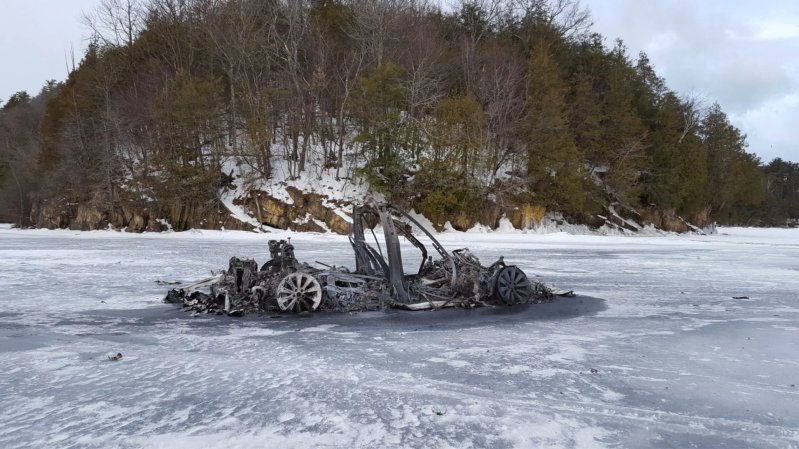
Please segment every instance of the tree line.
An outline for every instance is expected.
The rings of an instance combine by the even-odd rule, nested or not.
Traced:
[[[777,159],[766,165],[747,151],[745,136],[731,124],[719,105],[708,105],[670,90],[644,53],[632,59],[620,39],[610,46],[591,27],[590,14],[575,0],[460,0],[443,8],[421,0],[104,0],[84,19],[94,34],[87,50],[64,82],[49,81],[34,98],[21,91],[4,102],[0,114],[0,220],[29,225],[32,211],[42,204],[90,204],[110,215],[123,206],[148,208],[179,223],[180,216],[218,211],[223,162],[233,155],[246,163],[255,178],[269,179],[278,163],[293,177],[314,176],[325,169],[339,178],[365,177],[373,188],[406,207],[412,207],[439,224],[460,215],[478,215],[490,205],[506,207],[534,206],[560,212],[573,221],[592,223],[609,203],[681,216],[695,223],[778,224],[799,216],[798,164]]]

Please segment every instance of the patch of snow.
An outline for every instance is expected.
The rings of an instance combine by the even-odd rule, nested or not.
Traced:
[[[313,142],[308,151],[307,170],[300,176],[294,176],[294,168],[283,157],[275,157],[272,162],[272,178],[265,179],[257,175],[255,170],[238,157],[229,157],[222,165],[222,169],[226,174],[233,173],[235,189],[231,190],[223,189],[220,195],[224,205],[229,208],[234,217],[257,228],[258,224],[253,213],[245,211],[233,204],[233,199],[244,199],[250,190],[260,190],[275,199],[289,205],[295,204],[287,189],[294,188],[301,192],[317,194],[323,197],[322,204],[350,224],[351,219],[348,213],[351,209],[350,203],[358,203],[371,198],[377,201],[385,201],[384,195],[371,192],[367,183],[361,179],[353,179],[343,176],[336,178],[336,168],[321,168],[324,164],[324,148]]]
[[[492,232],[492,229],[488,226],[484,225],[480,223],[476,223],[474,226],[466,231],[468,233],[488,233]]]
[[[417,212],[413,209],[406,212],[406,213],[432,234],[436,234],[437,232],[432,222],[423,215]],[[416,227],[414,224],[413,226],[414,230]]]
[[[606,429],[595,426],[588,426],[576,430],[573,437],[575,449],[600,449],[610,447],[607,445],[602,443],[602,440],[607,439],[615,433]]]
[[[567,222],[562,215],[558,213],[548,212],[539,223],[534,228],[524,231],[528,233],[540,234],[563,233],[578,235],[590,235],[595,234],[588,226],[582,225],[575,225]]]
[[[636,230],[640,230],[642,228],[639,224],[629,220],[622,218],[615,209],[615,208],[612,204],[607,206],[607,208],[613,217],[625,225],[632,228]]]
[[[307,214],[303,217],[298,217],[293,220],[293,223],[298,224],[306,224],[311,221],[311,214],[309,213],[305,213]]]
[[[301,330],[301,332],[326,332],[338,326],[337,324],[324,324],[326,325],[321,325],[310,327],[306,327]]]
[[[503,215],[500,219],[496,232],[509,234],[513,233],[517,233],[522,232],[515,228],[511,222],[507,217]]]
[[[241,193],[241,188],[237,186],[235,190],[224,189],[219,193],[220,200],[230,213],[230,216],[241,222],[249,224],[256,229],[260,229],[261,225],[257,220],[257,219],[245,211],[243,207],[234,203],[234,200],[238,198]]]
[[[166,228],[166,232],[173,232],[173,228],[171,224],[165,219],[161,218],[156,218],[156,222],[160,224]]]
[[[335,214],[341,218],[348,223],[352,223],[352,216],[340,208],[338,208],[338,207],[333,210]]]
[[[463,360],[449,360],[445,362],[450,366],[456,368],[462,368],[472,365],[468,362]]]
[[[324,221],[317,219],[313,219],[312,221],[326,232],[331,232],[330,228],[327,225]]]
[[[284,423],[289,421],[295,418],[296,416],[295,414],[291,413],[282,413],[282,414],[278,416],[277,421],[281,423]]]

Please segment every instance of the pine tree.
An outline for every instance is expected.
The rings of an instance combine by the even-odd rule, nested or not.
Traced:
[[[31,99],[30,95],[25,91],[18,91],[10,97],[2,107],[0,111],[8,111],[15,107],[28,104]]]
[[[603,108],[604,121],[602,123],[603,132],[602,139],[604,150],[595,162],[603,166],[606,171],[604,182],[615,196],[632,203],[636,201],[640,191],[639,181],[644,164],[643,150],[644,150],[643,140],[646,134],[644,127],[634,107],[634,99],[633,80],[635,76],[626,54],[626,48],[619,40],[616,46],[608,56],[608,64],[606,69]]]
[[[396,185],[401,181],[406,155],[404,150],[413,146],[406,140],[407,130],[402,117],[402,109],[405,99],[406,89],[401,82],[402,70],[390,62],[377,68],[371,75],[359,79],[354,94],[352,112],[360,131],[355,141],[361,143],[366,153],[367,165],[366,173],[377,188],[388,188]]]
[[[701,124],[700,132],[708,157],[708,179],[706,194],[709,210],[723,220],[733,220],[743,218],[734,211],[736,207],[754,206],[763,199],[763,189],[757,168],[760,162],[753,156],[745,152],[746,136],[730,124],[727,117],[718,104],[714,104]]]
[[[577,148],[568,126],[566,102],[566,86],[557,61],[552,52],[552,44],[547,41],[537,41],[533,48],[529,63],[527,78],[527,86],[528,124],[526,129],[527,149],[527,173],[528,179],[538,200],[548,206],[572,213],[581,213],[585,205],[585,191],[583,187],[585,164],[582,156]]]

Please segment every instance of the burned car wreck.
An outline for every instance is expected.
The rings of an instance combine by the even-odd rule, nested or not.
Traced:
[[[232,257],[227,270],[195,284],[170,290],[164,302],[180,304],[185,308],[200,313],[226,314],[235,316],[253,313],[306,313],[316,311],[359,311],[398,308],[413,310],[439,309],[446,307],[472,307],[490,305],[512,305],[547,302],[557,295],[571,296],[573,292],[556,290],[537,282],[531,282],[520,268],[505,263],[502,258],[486,267],[466,248],[448,252],[417,220],[394,205],[385,202],[354,207],[349,238],[355,257],[355,270],[315,262],[320,268],[296,260],[290,240],[269,240],[270,260],[259,267],[255,260]],[[406,275],[399,237],[404,237],[419,253],[420,264],[414,273]],[[416,228],[429,240],[435,255],[428,254],[428,247],[412,234]],[[368,243],[365,236],[369,231],[375,245]],[[376,230],[383,233],[383,246],[377,236]]]

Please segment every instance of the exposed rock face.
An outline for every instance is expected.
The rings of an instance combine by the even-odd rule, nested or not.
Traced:
[[[220,202],[209,207],[197,204],[157,204],[149,202],[119,200],[110,212],[102,202],[98,205],[91,201],[81,204],[53,201],[41,203],[33,209],[31,219],[36,226],[47,228],[66,228],[78,230],[96,230],[110,227],[131,232],[159,232],[168,230],[209,229],[253,230],[253,225],[235,218]],[[278,199],[261,190],[251,190],[243,197],[235,199],[234,203],[262,224],[270,227],[296,231],[325,232],[330,231],[345,235],[349,233],[349,218],[341,211],[351,209],[351,203],[341,200],[331,200],[323,195],[289,186],[285,188],[291,201]],[[676,232],[702,231],[672,211],[663,211],[654,207],[638,211],[615,202],[606,207],[608,213],[584,218],[583,222],[595,228],[605,225],[627,232],[636,232],[650,224],[659,229]],[[466,231],[478,224],[497,229],[501,217],[507,217],[515,229],[532,229],[541,224],[547,210],[537,205],[501,206],[493,204],[472,215],[463,213],[451,218],[450,223],[455,230]],[[437,229],[442,230],[444,225],[438,224]]]
[[[89,205],[78,205],[74,218],[71,221],[69,227],[76,230],[94,230],[102,228],[105,223],[107,226],[108,220],[106,214],[102,212],[97,208]]]
[[[286,187],[287,191],[292,200],[292,204],[273,198],[263,191],[252,191],[245,200],[234,202],[246,207],[262,224],[281,229],[288,229],[299,231],[326,232],[321,222],[330,230],[339,234],[347,234],[349,230],[349,222],[332,208],[325,205],[327,198],[320,194],[303,192],[293,187]],[[338,206],[345,206],[348,204],[342,203]]]
[[[59,207],[52,205],[46,204],[39,207],[33,207],[31,220],[37,227],[41,227],[51,229],[65,228],[69,226],[70,216],[68,209],[65,207]]]
[[[546,213],[546,209],[542,206],[528,204],[514,209],[506,215],[515,229],[531,229],[540,224],[542,221]]]
[[[291,216],[292,206],[288,204],[273,198],[267,195],[259,191],[249,197],[251,204],[245,204],[258,212],[259,220],[262,224],[281,229],[287,229],[294,218]]]
[[[528,204],[514,207],[514,206],[499,207],[498,205],[489,203],[489,205],[480,210],[474,215],[469,215],[461,212],[449,222],[455,230],[462,231],[466,231],[479,224],[486,226],[492,229],[496,229],[499,225],[500,220],[503,216],[507,218],[516,229],[532,229],[541,224],[547,210],[542,206]]]
[[[659,229],[679,233],[691,231],[691,225],[687,222],[683,218],[676,214],[674,210],[661,210],[653,208],[647,208],[649,209],[642,210],[641,213],[645,220],[651,223]]]
[[[153,213],[150,205],[132,203],[116,205],[111,213],[107,208],[87,202],[83,204],[62,204],[44,203],[33,209],[31,220],[38,227],[53,229],[93,230],[104,229],[110,226],[115,229],[123,229],[130,232],[162,232],[171,228],[179,231],[193,228],[216,229],[251,229],[249,225],[233,218],[225,208],[209,211],[199,211],[194,208],[179,205],[167,208],[160,214]]]
[[[126,223],[127,228],[134,232],[144,232],[142,231],[155,232],[165,230],[166,226],[153,220],[149,220],[149,211],[145,210],[141,211],[123,210],[126,218],[122,223],[124,228]]]

